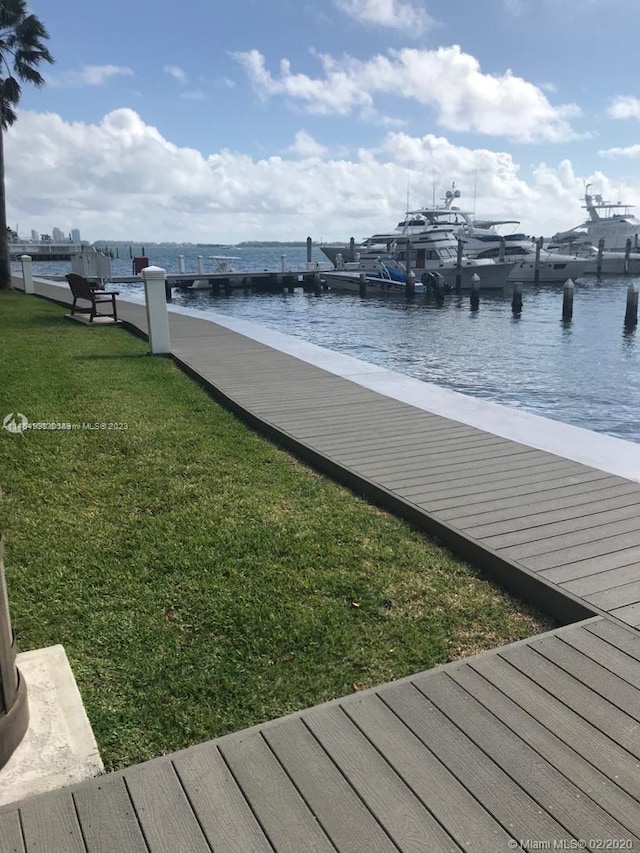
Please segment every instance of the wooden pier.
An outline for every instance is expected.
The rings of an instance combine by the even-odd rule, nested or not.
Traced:
[[[43,853],[262,851],[364,853],[454,851],[494,853],[512,849],[635,849],[640,846],[640,484],[396,401],[204,319],[174,314],[170,318],[173,357],[217,398],[252,425],[319,468],[436,536],[524,599],[555,615],[565,625],[555,631],[343,698],[85,783],[0,808],[0,850]],[[146,331],[145,307],[120,301],[120,316],[139,330]],[[38,294],[61,301],[68,297],[62,289],[38,284]]]

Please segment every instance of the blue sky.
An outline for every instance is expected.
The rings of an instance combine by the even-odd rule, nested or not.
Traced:
[[[49,4],[34,0],[31,8],[48,27],[55,66],[45,69],[47,85],[43,90],[24,89],[20,119],[7,136],[8,217],[23,233],[79,227],[86,239],[178,240],[234,242],[246,239],[285,239],[362,237],[395,224],[405,208],[439,199],[454,180],[462,192],[464,205],[480,215],[519,217],[526,232],[547,234],[579,224],[585,181],[609,199],[640,203],[640,85],[637,70],[637,0],[272,0],[243,0],[222,4],[193,0],[183,3],[114,0],[100,12],[87,12],[86,0]]]

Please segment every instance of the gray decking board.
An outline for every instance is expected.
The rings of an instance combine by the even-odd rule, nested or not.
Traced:
[[[528,837],[566,839],[570,837],[563,827],[536,802],[482,751],[473,742],[466,733],[461,731],[411,683],[387,687],[379,692],[379,696],[385,703],[420,740],[432,751],[483,806],[507,831],[519,839]]]
[[[463,731],[500,767],[574,837],[610,837],[618,830],[617,822],[574,784],[545,760],[518,735],[444,673],[432,676],[424,675],[415,680],[416,687]]]
[[[402,722],[381,700],[373,697],[363,701],[351,701],[342,707],[345,712],[415,793],[429,808],[442,826],[463,848],[492,853],[501,846],[508,846],[509,835],[497,820],[490,815],[465,787],[447,768]]]
[[[544,483],[522,490],[518,493],[512,492],[502,497],[485,501],[473,495],[467,503],[462,499],[447,507],[439,509],[439,516],[446,521],[450,520],[470,529],[478,515],[489,514],[494,521],[498,513],[512,511],[521,517],[523,508],[531,506],[534,512],[539,512],[548,502],[552,507],[554,502],[562,502],[565,507],[572,498],[580,499],[600,489],[612,489],[618,486],[611,486],[609,476],[603,472],[584,475],[580,482],[560,482],[552,481],[548,484]]]
[[[25,846],[27,853],[87,853],[72,796],[67,790],[63,789],[38,801],[38,805],[27,803],[21,810],[21,819]]]
[[[559,583],[562,587],[573,594],[584,598],[603,591],[608,590],[634,582],[640,575],[640,560],[636,560],[630,564],[619,568],[600,571],[590,575],[580,577],[576,579]]]
[[[637,632],[613,622],[610,620],[596,620],[584,628],[589,632],[596,635],[626,654],[640,661],[640,645],[637,641]]]
[[[598,694],[567,670],[528,647],[506,650],[500,654],[507,662],[524,674],[526,678],[536,683],[552,696],[565,704],[568,708],[632,755],[640,760],[640,741],[638,737],[638,725],[635,719]]]
[[[634,565],[640,565],[640,546],[622,549],[608,554],[591,557],[568,562],[562,562],[557,566],[546,569],[539,569],[538,574],[555,584],[562,585],[569,581],[591,576],[591,575]]]
[[[432,484],[426,475],[424,485],[410,485],[405,488],[395,487],[398,494],[415,502],[429,500],[435,505],[444,505],[453,500],[467,499],[474,495],[484,496],[488,500],[492,500],[494,496],[509,494],[518,495],[524,489],[534,486],[550,486],[554,483],[580,482],[591,476],[589,472],[578,472],[570,462],[562,463],[544,462],[522,474],[505,471],[494,477],[489,477],[485,474],[471,476],[466,479],[452,481],[453,485],[447,488],[447,479]]]
[[[428,482],[440,482],[455,483],[460,480],[469,482],[475,477],[501,474],[509,472],[519,477],[532,470],[538,471],[549,463],[542,457],[534,453],[508,454],[508,448],[497,447],[494,456],[489,451],[483,460],[470,460],[466,465],[462,459],[456,462],[454,454],[449,458],[435,458],[429,465],[429,460],[425,459],[426,466],[425,473],[412,477],[410,469],[397,469],[391,474],[387,469],[380,471],[375,463],[370,463],[361,469],[371,472],[371,476],[380,479],[384,478],[384,483],[387,488],[393,489],[398,481],[408,485],[414,479],[418,485],[424,485]],[[424,464],[419,456],[416,460],[417,465]],[[425,474],[430,478],[425,480]]]
[[[0,814],[0,850],[4,853],[25,853],[19,811],[14,811]]]
[[[123,778],[104,776],[97,784],[78,789],[73,796],[84,839],[88,853],[149,853]],[[118,819],[113,821],[116,814]]]
[[[611,615],[635,627],[640,626],[640,604],[633,604],[622,607],[611,609]]]
[[[150,853],[210,853],[210,849],[173,766],[169,761],[134,766],[125,776],[130,797],[149,848]],[[166,815],[171,815],[170,822],[165,819]]]
[[[620,493],[598,498],[597,492],[585,495],[583,502],[578,495],[565,500],[566,505],[543,509],[544,503],[540,504],[542,510],[536,513],[535,506],[531,507],[531,512],[527,512],[527,505],[493,514],[493,518],[501,516],[498,520],[491,520],[492,513],[482,513],[480,519],[469,517],[456,518],[457,523],[465,527],[477,537],[486,537],[528,529],[535,530],[549,524],[584,519],[586,524],[592,523],[593,517],[598,515],[602,517],[612,510],[620,510],[626,512],[627,508],[632,508],[640,514],[640,496],[635,488]]]
[[[254,731],[243,733],[236,738],[230,739],[220,746],[220,750],[236,781],[254,812],[260,816],[260,823],[278,853],[297,853],[302,850],[318,853],[334,853],[335,849],[326,833],[259,733]]]
[[[513,534],[502,534],[495,536],[477,538],[492,549],[507,552],[518,560],[527,557],[584,544],[599,539],[605,540],[614,537],[624,537],[631,533],[639,532],[638,518],[635,506],[608,511],[589,517],[591,522],[586,523],[579,519],[553,523],[533,528],[529,531],[519,531]]]
[[[505,723],[542,756],[615,818],[634,835],[640,835],[640,804],[638,800],[638,765],[636,760],[609,738],[526,678],[503,660],[497,657],[474,666],[457,670],[450,674],[453,679],[476,698],[499,719]]]
[[[263,735],[270,747],[336,847],[359,853],[369,853],[372,849],[384,853],[397,853],[397,848],[390,838],[301,720],[297,719],[284,726],[274,726],[266,730]]]
[[[200,749],[192,749],[177,755],[172,762],[207,840],[216,853],[244,853],[248,851],[255,853],[272,853],[273,849],[214,743],[204,743]]]
[[[531,550],[524,546],[504,549],[501,554],[510,560],[516,560],[522,565],[536,571],[561,566],[570,562],[592,558],[600,558],[630,548],[640,546],[640,530],[636,529],[626,533],[579,543],[570,544],[568,536],[566,547],[546,550],[543,545],[543,553],[533,554],[519,553],[526,549]]]
[[[420,853],[426,849],[436,851],[448,851],[461,849],[445,831],[396,772],[376,750],[339,707],[329,707],[309,714],[305,719],[306,725],[343,773],[368,807],[376,816],[401,851]]]
[[[600,609],[608,612],[620,607],[633,604],[640,602],[640,581],[637,580],[620,585],[613,585],[601,591],[581,595],[584,599],[593,604]]]

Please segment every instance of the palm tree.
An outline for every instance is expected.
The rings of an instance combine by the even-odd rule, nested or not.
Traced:
[[[47,30],[36,16],[27,12],[26,0],[0,0],[0,289],[10,288],[11,278],[7,234],[4,156],[4,133],[15,121],[17,117],[15,110],[20,98],[21,91],[20,82],[27,82],[41,88],[45,82],[37,67],[43,62],[53,63],[53,59],[44,43],[49,37]]]

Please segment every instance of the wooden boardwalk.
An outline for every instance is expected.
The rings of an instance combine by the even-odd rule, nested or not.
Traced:
[[[326,471],[430,531],[523,596],[568,622],[597,614],[579,624],[336,701],[77,786],[0,809],[0,851],[292,851],[496,851],[549,842],[584,840],[595,849],[640,849],[640,635],[634,626],[640,625],[640,485],[395,401],[210,322],[173,314],[170,326],[174,356],[219,398],[253,424]],[[144,307],[121,303],[120,316],[144,330]],[[39,286],[39,293],[60,298],[60,290]]]

